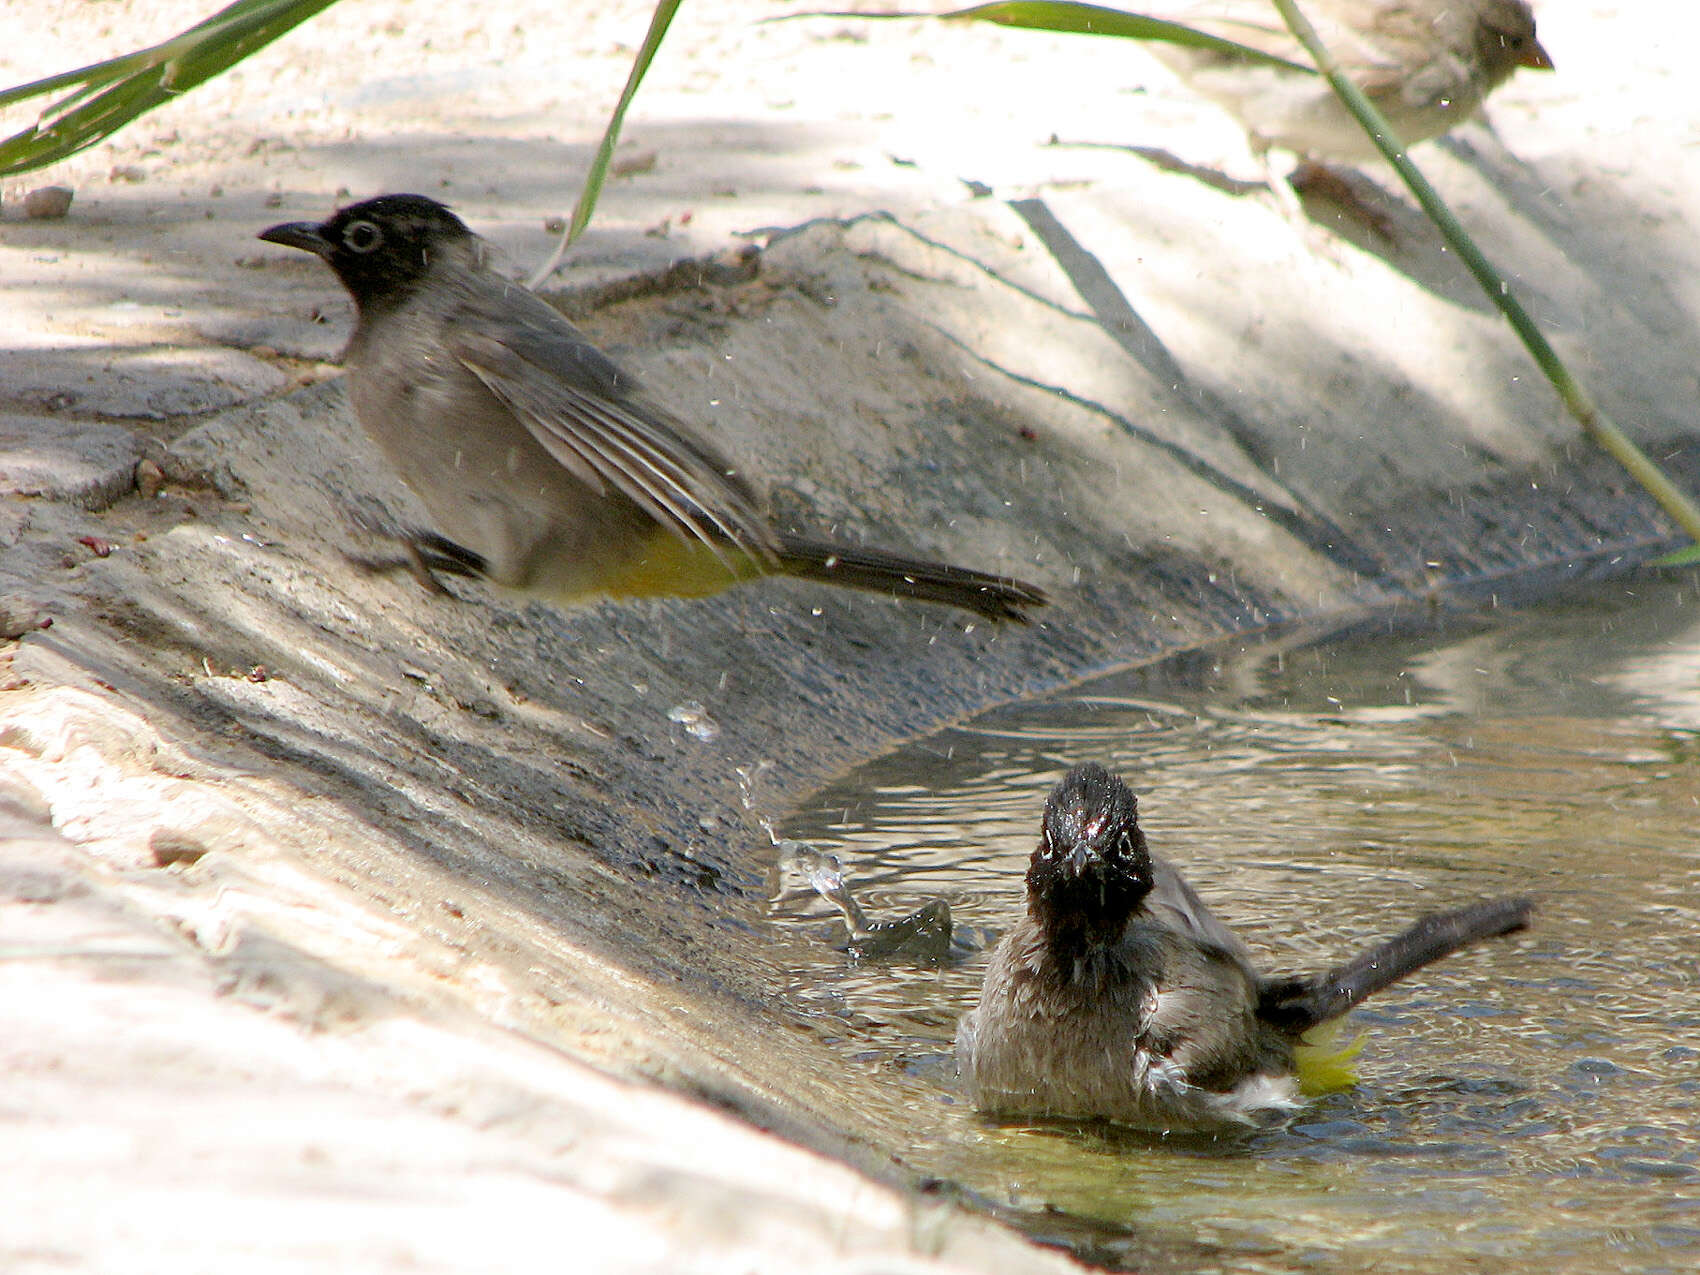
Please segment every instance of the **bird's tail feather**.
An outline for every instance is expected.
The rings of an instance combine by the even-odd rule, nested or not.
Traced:
[[[1342,1019],[1336,1018],[1319,1024],[1300,1035],[1293,1048],[1293,1066],[1301,1094],[1309,1099],[1354,1087],[1357,1082],[1356,1061],[1365,1046],[1366,1039],[1362,1034],[1347,1035],[1348,1028]]]
[[[1347,1012],[1362,1000],[1420,968],[1484,939],[1526,928],[1534,903],[1529,897],[1507,897],[1425,916],[1401,933],[1324,974],[1268,979],[1260,989],[1258,1017],[1284,1031],[1296,1035]]]
[[[1047,605],[1049,598],[1040,588],[1015,579],[946,564],[910,558],[875,549],[857,548],[789,536],[781,537],[778,548],[779,570],[788,575],[965,608],[994,620],[1028,623],[1026,608]]]

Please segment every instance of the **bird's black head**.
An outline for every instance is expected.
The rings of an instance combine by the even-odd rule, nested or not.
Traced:
[[[284,223],[260,232],[259,239],[315,253],[334,269],[363,312],[393,306],[408,296],[438,258],[446,253],[471,249],[479,241],[466,225],[445,206],[427,197],[408,194],[390,194],[345,207],[323,223]]]
[[[1527,0],[1486,0],[1477,16],[1476,38],[1481,59],[1491,86],[1501,83],[1519,67],[1551,71],[1555,65],[1537,39],[1535,20]]]
[[[1031,858],[1026,878],[1029,910],[1055,946],[1074,948],[1116,942],[1129,917],[1153,887],[1152,867],[1145,839],[1137,820],[1137,799],[1124,782],[1099,764],[1089,763],[1074,767],[1055,787],[1047,800],[1040,841]]]

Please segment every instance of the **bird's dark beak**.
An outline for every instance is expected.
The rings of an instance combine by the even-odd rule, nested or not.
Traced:
[[[1075,843],[1062,860],[1062,866],[1070,876],[1077,878],[1083,875],[1089,866],[1097,862],[1098,856],[1090,841],[1083,840]]]
[[[328,257],[333,246],[322,234],[319,226],[313,223],[298,222],[275,225],[257,234],[258,239],[310,252],[321,257]]]
[[[1543,70],[1554,70],[1554,64],[1550,57],[1538,41],[1531,39],[1518,61],[1519,66],[1530,69]]]

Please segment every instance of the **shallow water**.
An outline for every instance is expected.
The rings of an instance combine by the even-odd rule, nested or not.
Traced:
[[[1088,1236],[1134,1227],[1136,1261],[1185,1269],[1434,1271],[1443,1269],[1695,1271],[1700,1263],[1700,592],[1688,580],[1623,582],[1561,607],[1487,615],[1426,634],[1371,628],[1317,645],[1293,636],[1201,653],[1097,682],[1050,701],[1005,709],[861,769],[783,830],[840,858],[855,897],[872,916],[895,917],[937,896],[949,900],[958,926],[958,956],[938,967],[851,962],[833,909],[793,879],[776,889],[775,915],[796,955],[795,997],[844,1056],[842,1095],[869,1131],[910,1165],[1022,1210],[1063,1210],[1036,1229],[1060,1233],[1068,1218],[1089,1219]],[[1121,771],[1138,793],[1151,848],[1173,859],[1270,969],[1318,969],[1432,909],[1498,893],[1535,891],[1541,899],[1534,930],[1463,953],[1371,999],[1350,1020],[1367,1038],[1356,1089],[1318,1101],[1282,1127],[1231,1141],[1169,1142],[1095,1126],[999,1126],[974,1115],[955,1091],[950,1045],[956,1017],[975,999],[988,941],[1020,914],[1024,870],[1046,791],[1068,765],[1093,758]]]

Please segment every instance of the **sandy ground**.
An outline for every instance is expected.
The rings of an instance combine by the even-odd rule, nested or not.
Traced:
[[[323,268],[253,241],[257,229],[391,188],[444,197],[527,268],[546,254],[648,18],[642,5],[506,5],[493,12],[347,0],[227,75],[83,155],[0,190],[0,621],[25,641],[0,649],[0,1051],[7,1081],[0,1263],[10,1270],[830,1270],[1037,1270],[1068,1263],[979,1215],[917,1194],[887,1148],[831,1101],[833,1061],[771,991],[785,955],[763,938],[762,827],[824,778],[905,734],[1111,664],[1258,625],[1455,588],[1475,595],[1651,552],[1669,528],[1582,448],[1527,364],[1408,207],[1389,196],[1397,244],[1296,230],[1265,197],[1233,196],[1127,150],[1151,145],[1241,180],[1259,175],[1236,129],[1127,44],[818,18],[758,25],[774,8],[741,2],[686,4],[628,123],[622,171],[560,285],[582,293],[744,242],[767,246],[761,278],[720,289],[664,288],[586,319],[653,387],[742,450],[787,513],[1033,576],[1059,596],[1048,625],[1019,635],[967,631],[935,614],[763,584],[721,600],[575,612],[423,603],[340,563],[336,497],[383,486],[331,379],[350,309]],[[1559,74],[1518,76],[1479,127],[1420,155],[1620,422],[1692,478],[1700,166],[1686,64],[1700,18],[1551,0],[1538,13]],[[14,6],[0,79],[14,84],[161,38],[205,15],[191,3]],[[21,193],[52,181],[77,191],[67,220],[23,221]],[[705,704],[720,737],[690,736],[670,709]],[[133,491],[144,456],[169,480],[151,501]]]

